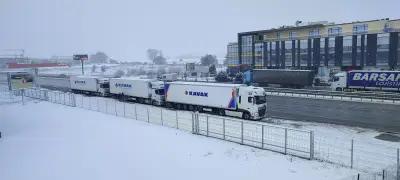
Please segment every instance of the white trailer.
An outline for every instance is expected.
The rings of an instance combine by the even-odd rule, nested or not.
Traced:
[[[91,76],[71,76],[70,78],[70,82],[71,90],[74,92],[78,93],[93,94],[103,96],[107,96],[109,93],[109,81],[107,78],[103,78]]]
[[[208,83],[191,82],[172,82],[165,84],[165,94],[167,108],[168,107],[179,109],[188,110],[209,111],[221,115],[227,115],[240,117],[246,119],[260,119],[266,116],[266,97],[264,89],[256,87],[239,84]]]
[[[40,76],[35,79],[35,81],[37,86],[44,88],[52,89],[65,90],[70,90],[71,88],[70,80],[68,77],[64,78],[54,77],[40,77]]]
[[[152,79],[127,78],[110,78],[110,93],[118,96],[121,98],[130,98],[138,102],[143,103],[147,103],[155,105],[162,105],[164,100],[164,82]]]
[[[332,90],[343,91],[348,89],[353,90],[370,90],[391,91],[395,91],[400,92],[400,71],[389,71],[377,70],[373,71],[365,70],[352,70],[354,71],[342,72],[338,73],[333,77],[333,81],[331,85]]]
[[[160,79],[164,81],[176,81],[178,78],[178,74],[176,73],[168,73],[170,74],[165,74],[161,75]]]

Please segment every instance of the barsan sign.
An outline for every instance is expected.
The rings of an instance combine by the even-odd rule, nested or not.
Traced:
[[[396,88],[400,88],[400,72],[397,72],[384,71],[380,72],[349,72],[348,77],[348,85],[351,86],[372,87]]]

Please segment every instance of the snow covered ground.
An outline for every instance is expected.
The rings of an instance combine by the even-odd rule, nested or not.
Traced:
[[[290,179],[320,180],[325,179],[341,179],[357,173],[352,170],[327,163],[315,161],[311,161],[262,150],[193,134],[183,131],[105,114],[67,106],[32,100],[23,105],[18,103],[0,105],[0,130],[4,136],[0,139],[0,178],[9,180],[18,179],[150,179]]]

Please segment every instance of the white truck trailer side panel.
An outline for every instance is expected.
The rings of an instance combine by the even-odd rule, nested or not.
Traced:
[[[196,105],[212,107],[231,109],[235,109],[237,107],[230,107],[231,101],[236,101],[235,93],[235,89],[242,85],[232,84],[203,83],[176,82],[174,82],[165,84],[166,101],[168,102],[189,104]]]
[[[50,87],[61,88],[70,89],[70,82],[69,78],[63,78],[45,77],[39,77],[35,79],[38,86],[39,85],[45,87]]]
[[[85,91],[98,92],[97,82],[97,78],[95,77],[76,76],[71,76],[70,80],[71,88],[72,89]]]
[[[110,80],[110,93],[113,94],[123,94],[129,96],[145,98],[150,98],[151,90],[150,86],[149,88],[149,83],[152,81],[148,79],[138,79],[118,78],[113,78],[111,79]]]

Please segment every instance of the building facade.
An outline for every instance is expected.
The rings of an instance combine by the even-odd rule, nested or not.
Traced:
[[[234,42],[235,43],[228,43],[227,48],[227,53],[226,58],[228,66],[235,66],[239,64],[238,51],[238,43]]]
[[[316,69],[322,66],[338,68],[361,69],[398,69],[400,65],[399,59],[400,55],[400,19],[394,20],[384,19],[376,20],[338,24],[324,22],[310,23],[305,25],[299,24],[295,26],[287,26],[276,29],[246,32],[238,33],[238,42],[228,44],[228,51],[227,58],[229,66],[234,66],[242,64],[246,64],[253,68],[279,68],[302,69]]]

